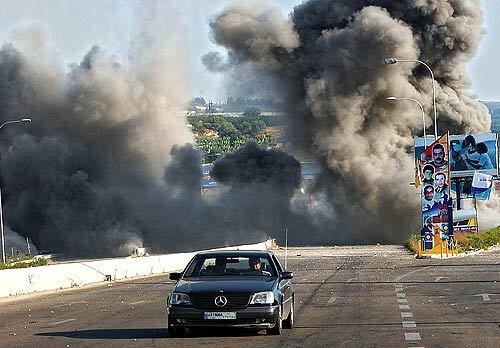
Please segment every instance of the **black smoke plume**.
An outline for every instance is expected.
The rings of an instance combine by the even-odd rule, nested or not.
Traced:
[[[433,67],[437,84],[437,105],[439,133],[450,131],[454,133],[488,131],[491,120],[486,109],[465,92],[470,84],[463,65],[475,54],[482,33],[482,14],[478,0],[395,1],[383,0],[311,0],[295,7],[289,19],[284,18],[275,7],[260,2],[258,7],[247,1],[235,2],[213,18],[211,26],[213,40],[227,50],[227,58],[223,63],[219,58],[215,70],[225,69],[232,82],[228,84],[232,90],[241,88],[245,91],[269,91],[286,101],[288,118],[288,139],[296,151],[316,159],[324,166],[318,187],[327,194],[336,222],[323,232],[323,242],[354,241],[399,241],[408,233],[419,229],[418,195],[408,184],[412,180],[413,162],[411,150],[413,137],[422,133],[420,109],[410,103],[401,102],[390,104],[385,98],[389,96],[412,97],[422,102],[429,116],[432,109],[432,85],[428,71],[421,65],[402,63],[391,66],[384,65],[384,58],[393,57],[410,60],[421,59]],[[432,118],[428,116],[426,120],[428,134],[432,134]],[[308,239],[298,236],[299,241],[306,243]]]
[[[298,184],[300,174],[299,163],[290,156],[278,151],[262,149],[255,144],[250,144],[218,161],[214,173],[227,188],[209,204],[201,195],[201,154],[191,145],[178,145],[190,140],[184,117],[165,101],[166,95],[158,87],[152,73],[127,70],[97,47],[92,48],[79,64],[74,64],[68,74],[29,61],[11,45],[5,45],[0,51],[0,122],[31,116],[34,122],[5,126],[0,138],[2,188],[8,247],[22,248],[26,236],[39,249],[57,251],[76,257],[125,255],[141,245],[157,252],[190,250],[236,243],[256,242],[283,229],[288,220],[295,217],[291,212],[290,199]]]

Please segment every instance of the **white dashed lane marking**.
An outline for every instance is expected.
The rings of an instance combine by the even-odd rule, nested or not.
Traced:
[[[416,328],[416,322],[414,321],[403,321],[402,324],[403,328]]]
[[[406,298],[406,294],[404,292],[402,284],[395,284],[395,291],[396,293],[398,306],[401,311],[402,325],[404,329],[415,329],[417,326],[415,320],[405,320],[409,318],[413,318],[413,313],[409,311],[411,308]],[[421,340],[421,335],[417,332],[405,332],[405,340],[409,343],[415,342]],[[411,345],[408,347],[417,348],[424,348],[422,347],[415,347]]]
[[[71,318],[73,319],[69,319],[56,322],[49,324],[49,325],[53,326],[62,324],[67,323],[73,321],[77,320],[75,319],[77,318]]]
[[[328,303],[329,304],[330,304],[334,303],[337,298],[334,296],[333,296],[329,298]]]
[[[405,333],[405,340],[408,341],[416,341],[421,340],[420,334],[417,332],[415,332],[410,333]]]

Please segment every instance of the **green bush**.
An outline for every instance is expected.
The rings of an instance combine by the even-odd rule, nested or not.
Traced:
[[[35,259],[25,260],[7,263],[0,262],[0,270],[5,269],[15,269],[22,268],[35,267],[40,266],[47,265],[47,260],[42,258],[37,258]]]
[[[463,238],[458,239],[458,243],[461,251],[465,252],[469,251],[474,250],[486,249],[492,246],[496,245],[500,243],[500,225],[499,227],[485,231],[483,231],[476,235],[470,235]]]
[[[405,248],[414,253],[417,253],[418,251],[418,244],[420,241],[420,235],[416,234],[413,234],[409,236],[409,237],[404,243]]]
[[[499,227],[474,234],[461,236],[456,237],[459,252],[466,252],[474,250],[483,250],[495,245],[500,244],[500,225]],[[416,253],[418,252],[418,244],[420,240],[420,235],[413,234],[405,241],[404,245],[409,251]]]

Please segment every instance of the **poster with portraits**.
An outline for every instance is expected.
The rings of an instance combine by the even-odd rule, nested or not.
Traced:
[[[420,155],[420,180],[422,193],[421,198],[421,204],[423,228],[422,227],[423,250],[432,250],[441,240],[448,239],[452,236],[452,228],[450,228],[451,214],[450,187],[450,171],[449,144],[449,136],[448,132],[423,150]]]
[[[494,133],[483,133],[479,134],[449,135],[449,156],[450,172],[451,178],[462,178],[473,177],[475,172],[478,172],[494,176],[498,175],[499,167],[498,134]],[[430,137],[425,138],[419,137],[415,139],[414,147],[416,158],[419,158],[424,149],[425,142],[429,145],[432,141]]]

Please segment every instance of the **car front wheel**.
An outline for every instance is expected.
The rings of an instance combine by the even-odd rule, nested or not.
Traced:
[[[177,327],[173,327],[169,325],[168,328],[169,337],[175,338],[176,337],[184,337],[185,333],[185,328]]]
[[[169,315],[167,319],[168,321],[168,331],[169,337],[183,337],[185,334],[185,328],[181,327],[176,327],[171,325],[172,320]]]
[[[285,319],[283,323],[283,327],[287,329],[293,329],[294,323],[294,298],[293,296],[291,301],[292,301],[289,315],[288,315],[287,319]]]
[[[281,335],[283,327],[283,323],[281,317],[281,308],[280,306],[278,317],[276,322],[273,328],[267,329],[266,330],[267,334],[274,335]]]

